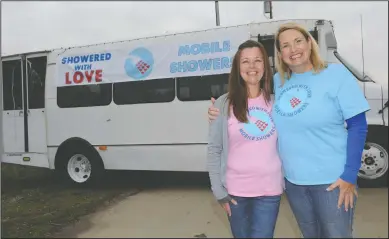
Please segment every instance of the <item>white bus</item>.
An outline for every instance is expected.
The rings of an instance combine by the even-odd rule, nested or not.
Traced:
[[[329,62],[341,62],[354,74],[371,106],[368,116],[369,131],[359,176],[360,185],[366,187],[386,187],[388,166],[388,127],[387,90],[348,64],[337,52],[334,29],[330,21],[317,19],[303,20],[293,19],[214,28],[205,30],[78,47],[66,48],[2,57],[3,103],[2,115],[3,147],[2,162],[54,169],[68,180],[79,185],[89,184],[101,178],[105,170],[196,171],[206,172],[206,153],[208,129],[207,112],[211,97],[217,97],[226,92],[231,59],[239,44],[248,39],[258,40],[263,43],[274,67],[274,33],[280,24],[289,21],[295,21],[307,27],[319,44],[322,56]]]

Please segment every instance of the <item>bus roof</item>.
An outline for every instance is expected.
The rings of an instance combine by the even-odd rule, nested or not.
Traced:
[[[200,32],[204,32],[213,30],[218,29],[226,29],[239,27],[243,26],[247,26],[263,24],[279,24],[282,22],[297,21],[295,22],[308,21],[315,24],[318,21],[328,22],[332,24],[330,20],[320,19],[281,19],[279,20],[273,20],[261,22],[254,22],[243,24],[234,25],[228,26],[213,26],[215,27],[205,29],[188,31],[184,31],[172,33],[157,35],[130,39],[113,41],[111,42],[103,42],[94,44],[74,46],[68,47],[55,48],[50,50],[43,50],[31,52],[25,52],[8,55],[1,56],[2,59],[7,58],[23,55],[35,54],[44,53],[48,53],[61,50],[66,50],[76,48],[81,48],[93,46],[97,46],[107,44],[112,44],[117,43],[128,42],[132,41],[139,40],[164,37],[176,35],[186,34]]]

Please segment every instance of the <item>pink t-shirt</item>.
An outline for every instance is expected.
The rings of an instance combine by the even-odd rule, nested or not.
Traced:
[[[229,148],[226,177],[227,190],[230,195],[245,197],[272,196],[282,194],[284,181],[282,173],[281,162],[277,150],[277,135],[272,117],[271,116],[272,102],[267,105],[262,95],[254,99],[249,99],[248,105],[249,113],[249,123],[240,123],[235,117],[231,109],[231,115],[228,121]]]

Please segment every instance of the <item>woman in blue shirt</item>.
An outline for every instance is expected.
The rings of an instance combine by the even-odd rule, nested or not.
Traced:
[[[351,238],[354,211],[357,195],[357,176],[361,163],[361,158],[367,132],[367,126],[365,112],[370,109],[366,99],[352,74],[342,64],[327,64],[320,58],[318,46],[312,36],[302,27],[293,23],[281,25],[275,37],[275,42],[277,54],[277,72],[274,77],[275,102],[273,107],[272,114],[278,133],[278,148],[283,166],[285,181],[285,191],[290,205],[304,238],[332,238],[336,237]],[[208,114],[211,121],[218,115],[218,110],[211,106]]]

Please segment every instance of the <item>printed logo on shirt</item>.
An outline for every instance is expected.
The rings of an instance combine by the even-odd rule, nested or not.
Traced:
[[[306,85],[292,85],[285,89],[281,92],[274,107],[275,112],[280,115],[290,117],[294,116],[302,112],[308,107],[310,98],[312,97],[312,93],[310,88]]]
[[[264,109],[256,106],[248,107],[248,113],[249,111],[248,117],[249,123],[241,123],[240,134],[246,139],[254,141],[258,141],[266,139],[273,135],[275,131],[275,128],[273,120],[270,114]]]

